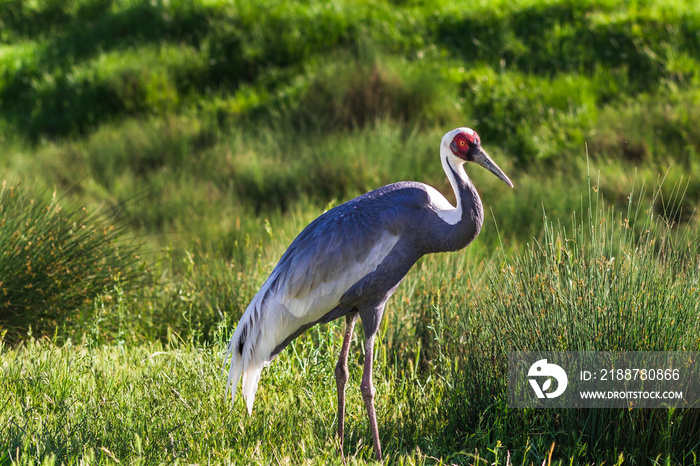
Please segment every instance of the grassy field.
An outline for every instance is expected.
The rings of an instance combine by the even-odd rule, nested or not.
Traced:
[[[697,207],[700,195],[700,7],[693,1],[536,0],[459,2],[379,1],[64,0],[0,1],[0,365],[0,464],[343,464],[336,451],[334,367],[342,338],[342,321],[316,327],[300,337],[264,371],[252,418],[224,397],[223,349],[241,314],[282,253],[302,228],[326,209],[376,187],[398,180],[418,180],[451,192],[437,157],[440,137],[455,126],[470,126],[480,134],[484,147],[514,182],[514,191],[479,167],[466,167],[483,199],[487,217],[480,237],[464,251],[421,258],[389,303],[376,345],[375,384],[380,433],[387,464],[699,464],[700,410],[514,410],[506,406],[507,353],[514,350],[700,350],[700,263]],[[351,347],[345,450],[350,464],[370,463],[374,456],[359,388],[364,335],[358,329]]]

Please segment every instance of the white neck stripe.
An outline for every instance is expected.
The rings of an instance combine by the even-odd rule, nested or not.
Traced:
[[[454,191],[456,200],[456,207],[451,204],[441,193],[428,185],[428,193],[431,203],[439,217],[445,222],[450,225],[455,225],[461,221],[462,217],[462,202],[458,184],[454,174],[464,179],[468,179],[463,167],[464,161],[454,156],[448,147],[441,147],[440,153],[442,165],[445,173]]]

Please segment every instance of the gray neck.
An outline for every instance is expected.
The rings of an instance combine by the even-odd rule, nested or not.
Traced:
[[[451,251],[462,249],[476,238],[482,227],[484,214],[481,200],[473,184],[467,175],[463,167],[463,163],[454,164],[445,158],[444,168],[454,190],[458,205],[456,209],[461,209],[461,216],[458,222],[453,225],[446,223],[442,224],[444,245],[444,250]]]

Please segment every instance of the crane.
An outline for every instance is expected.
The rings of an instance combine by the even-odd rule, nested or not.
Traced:
[[[364,329],[365,341],[364,366],[360,389],[366,407],[375,456],[379,462],[382,457],[374,402],[375,390],[372,381],[373,350],[376,334],[387,302],[414,263],[425,254],[458,250],[467,246],[480,232],[483,221],[483,208],[479,195],[464,169],[465,162],[473,162],[487,169],[512,188],[512,182],[481,147],[480,137],[471,128],[460,127],[445,134],[440,143],[440,156],[443,168],[456,196],[456,207],[432,186],[416,182],[399,182],[376,189],[329,210],[313,221],[296,237],[244,312],[228,344],[227,357],[230,361],[226,391],[230,389],[233,403],[239,381],[242,376],[242,392],[250,416],[262,369],[295,338],[311,326],[345,317],[346,325],[338,362],[335,369],[338,403],[338,437],[342,456],[344,431],[345,391],[348,376],[348,354],[355,323],[360,317]]]

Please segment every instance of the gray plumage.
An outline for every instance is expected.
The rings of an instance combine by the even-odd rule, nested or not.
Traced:
[[[366,338],[365,366],[361,389],[367,408],[376,457],[382,460],[373,401],[374,391],[371,381],[373,342],[387,301],[413,265],[422,256],[429,253],[459,250],[467,245],[479,234],[483,221],[483,208],[477,192],[462,167],[465,161],[475,162],[490,170],[510,186],[511,182],[481,148],[479,136],[469,128],[458,128],[443,136],[440,151],[443,166],[455,192],[457,207],[453,206],[431,186],[416,182],[399,182],[374,190],[327,211],[306,227],[291,244],[244,313],[229,343],[230,367],[227,388],[231,388],[234,401],[239,377],[243,376],[243,392],[250,414],[262,367],[269,362],[297,336],[312,325],[346,316],[347,328],[336,372],[338,391],[338,434],[342,445],[348,347],[356,318],[361,318]]]

